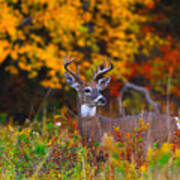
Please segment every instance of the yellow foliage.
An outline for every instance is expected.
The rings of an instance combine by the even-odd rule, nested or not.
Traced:
[[[174,153],[176,158],[180,158],[180,149],[177,148],[175,151],[175,153]]]
[[[147,18],[142,15],[130,10],[134,9],[137,2],[145,6],[154,1],[152,0],[126,0],[116,1],[112,0],[108,1],[99,0],[98,2],[94,0],[88,2],[87,8],[81,0],[58,1],[54,0],[50,1],[46,0],[24,0],[20,1],[14,0],[8,3],[10,1],[2,1],[0,8],[0,64],[4,61],[9,54],[15,64],[17,62],[19,67],[29,73],[29,78],[34,78],[38,75],[39,71],[42,67],[47,67],[49,70],[50,79],[46,80],[44,79],[41,83],[48,87],[60,88],[62,83],[64,79],[57,80],[57,74],[63,77],[64,71],[62,60],[67,53],[74,57],[77,57],[83,61],[82,66],[82,71],[92,63],[96,65],[102,61],[102,57],[105,54],[110,56],[116,69],[111,73],[119,78],[120,78],[131,73],[127,69],[127,65],[134,60],[134,54],[137,53],[140,46],[142,47],[142,52],[148,54],[150,49],[165,42],[152,33],[147,34],[147,36],[139,40],[140,24],[146,22]],[[16,6],[19,8],[15,8],[11,3]],[[86,58],[87,52],[88,54],[88,58]]]
[[[112,153],[119,152],[119,147],[118,147],[116,142],[113,137],[113,136],[107,134],[103,134],[105,135],[103,136],[101,145],[105,151],[111,154]]]
[[[9,66],[4,69],[7,71],[8,71],[13,74],[18,74],[18,73],[17,69],[13,66]]]
[[[0,62],[1,64],[10,52],[11,50],[11,44],[8,42],[4,40],[0,40]]]
[[[170,143],[164,143],[161,148],[160,151],[161,149],[161,153],[166,154],[170,153],[172,148],[172,144]]]
[[[153,157],[155,153],[155,152],[156,151],[151,148],[149,148],[147,154],[147,158],[149,159]]]
[[[126,165],[128,165],[126,170],[127,172],[126,179],[128,180],[135,179],[133,180],[138,179],[138,174],[136,170],[136,164],[133,162],[130,163]]]
[[[147,173],[147,166],[145,165],[141,165],[139,169],[139,172],[142,173]]]

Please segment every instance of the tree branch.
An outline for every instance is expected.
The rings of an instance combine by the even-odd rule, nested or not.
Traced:
[[[159,113],[160,112],[159,109],[158,104],[151,99],[149,92],[146,88],[139,86],[129,82],[125,82],[125,85],[123,87],[120,92],[120,96],[119,99],[122,99],[124,92],[129,88],[134,89],[134,90],[143,92],[145,95],[145,97],[148,103],[152,105],[154,107],[155,111]],[[122,113],[121,111],[123,110],[121,108],[120,113]]]

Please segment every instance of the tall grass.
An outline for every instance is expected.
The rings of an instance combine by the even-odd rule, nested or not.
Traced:
[[[118,127],[114,130],[119,137],[119,142],[114,141],[111,135],[105,135],[101,144],[95,143],[93,147],[88,148],[81,143],[81,138],[78,133],[74,120],[64,119],[64,117],[59,116],[59,118],[54,118],[50,119],[44,118],[42,123],[35,121],[32,123],[25,124],[23,127],[19,127],[12,124],[1,125],[0,130],[0,179],[4,180],[13,179],[78,179],[131,179],[129,180],[137,179],[141,180],[146,179],[180,179],[180,149],[179,144],[180,132],[177,132],[174,142],[170,143],[164,143],[160,148],[155,144],[145,155],[142,150],[143,140],[141,134],[148,127],[142,121],[132,134],[127,133],[123,138]],[[66,121],[71,121],[70,125],[65,124]]]

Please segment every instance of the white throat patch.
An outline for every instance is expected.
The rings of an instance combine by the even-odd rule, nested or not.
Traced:
[[[93,107],[88,106],[90,105],[84,104],[82,105],[81,106],[81,116],[84,117],[90,117],[95,115],[96,113],[96,107],[95,106]]]

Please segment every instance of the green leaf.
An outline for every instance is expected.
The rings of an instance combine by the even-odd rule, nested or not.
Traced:
[[[31,160],[30,159],[27,153],[25,151],[24,156],[25,160],[27,161]]]
[[[153,143],[153,148],[157,149],[158,145],[158,143]]]
[[[48,128],[51,128],[53,125],[53,123],[51,122],[49,123],[48,124]]]
[[[119,160],[119,154],[118,153],[114,153],[113,155],[113,159],[114,158],[117,160]]]
[[[125,145],[122,143],[118,143],[119,148],[120,147],[123,147]]]
[[[96,141],[94,144],[94,146],[96,146],[97,147],[101,145]]]
[[[45,149],[45,145],[43,143],[42,145],[38,144],[35,146],[35,148],[34,153],[38,155],[40,155],[44,156],[46,153]]]
[[[88,30],[88,28],[83,25],[79,26],[78,30],[81,32],[87,32]]]
[[[159,157],[158,162],[159,166],[163,166],[164,165],[168,162],[170,155],[169,154],[165,154],[160,158]]]
[[[94,44],[93,43],[92,48],[94,52],[99,52],[100,50],[98,45]]]

